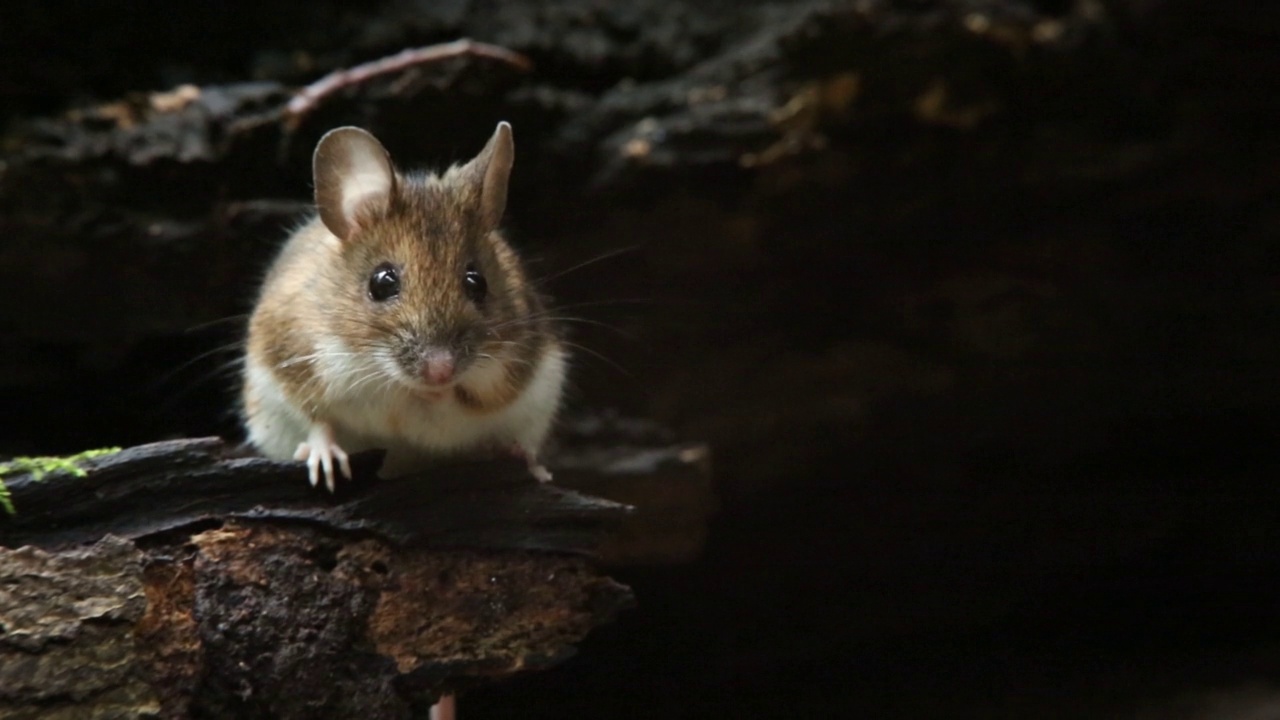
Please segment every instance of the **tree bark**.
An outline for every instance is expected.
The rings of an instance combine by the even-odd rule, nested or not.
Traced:
[[[423,717],[437,696],[558,662],[572,654],[575,642],[634,602],[629,589],[599,573],[597,547],[612,541],[614,558],[654,557],[609,537],[638,517],[672,515],[670,503],[649,511],[532,480],[520,462],[472,461],[443,465],[420,476],[385,480],[375,477],[380,452],[353,456],[354,480],[340,485],[335,497],[309,487],[302,466],[248,456],[215,438],[157,442],[82,461],[79,473],[62,470],[6,478],[16,514],[0,521],[0,711],[5,718],[228,717],[318,718]],[[571,480],[634,495],[650,476],[705,486],[705,448],[674,445],[666,447],[568,447],[551,464]]]

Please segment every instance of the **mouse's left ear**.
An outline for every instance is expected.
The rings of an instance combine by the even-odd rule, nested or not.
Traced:
[[[506,207],[509,180],[514,160],[514,145],[511,125],[504,121],[498,123],[496,130],[482,151],[462,168],[462,172],[470,181],[479,185],[480,206],[479,210],[481,219],[489,229],[495,229],[499,226]]]
[[[363,129],[348,126],[331,130],[322,137],[317,146],[313,160],[316,205],[323,223],[336,236],[346,242],[355,231],[362,220],[387,207],[396,184],[395,174],[387,151],[375,137]]]

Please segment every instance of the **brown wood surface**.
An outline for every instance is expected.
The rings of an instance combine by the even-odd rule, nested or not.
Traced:
[[[64,472],[6,478],[17,513],[0,520],[0,718],[192,717],[383,718],[422,716],[437,694],[556,664],[591,630],[634,603],[631,591],[598,571],[600,560],[660,562],[671,548],[697,546],[705,529],[686,539],[672,527],[705,525],[704,502],[652,502],[648,511],[531,479],[520,462],[478,459],[441,465],[420,475],[392,480],[376,478],[380,452],[354,456],[355,477],[332,496],[307,485],[304,466],[252,457],[215,437],[159,442],[84,461],[85,476]],[[553,464],[567,479],[642,500],[648,483],[665,478],[678,497],[689,482],[705,489],[706,452],[698,446],[587,445],[579,434]]]

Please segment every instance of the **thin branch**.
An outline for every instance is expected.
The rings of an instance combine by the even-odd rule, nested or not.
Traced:
[[[533,66],[532,60],[521,54],[498,46],[464,39],[453,42],[405,50],[396,54],[331,73],[299,90],[285,107],[283,121],[287,133],[295,130],[304,118],[333,94],[345,88],[360,84],[376,77],[403,71],[411,67],[430,64],[460,57],[484,58],[503,62],[522,72],[529,72]]]

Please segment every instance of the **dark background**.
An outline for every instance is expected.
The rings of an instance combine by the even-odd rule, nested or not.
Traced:
[[[234,344],[259,271],[309,198],[309,149],[328,126],[367,125],[403,164],[440,164],[472,156],[500,118],[513,121],[518,150],[508,218],[514,239],[576,324],[575,410],[611,408],[671,425],[683,439],[710,441],[722,507],[701,560],[684,566],[615,569],[637,592],[639,608],[594,635],[560,668],[465,696],[463,717],[968,717],[1087,718],[1280,717],[1278,622],[1280,251],[1280,10],[1266,3],[1177,0],[876,0],[841,3],[694,0],[304,3],[261,0],[184,6],[163,3],[6,5],[0,41],[0,454],[54,453],[175,436],[238,432],[232,417]],[[526,52],[537,65],[528,76],[485,62],[453,63],[370,84],[325,103],[282,147],[279,124],[234,125],[326,71],[462,35]],[[147,95],[187,81],[206,88],[206,102],[171,119],[146,114]],[[251,82],[226,92],[233,110],[217,110],[209,86]]]

